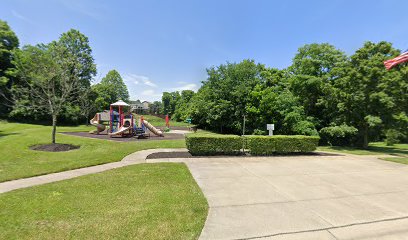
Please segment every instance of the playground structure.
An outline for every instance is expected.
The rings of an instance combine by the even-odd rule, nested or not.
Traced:
[[[149,135],[146,130],[148,130],[152,133],[158,136],[164,136],[162,132],[158,129],[153,126],[148,122],[141,117],[139,121],[139,125],[134,123],[136,122],[132,113],[130,113],[130,105],[126,103],[121,100],[110,105],[110,110],[101,112],[96,114],[93,119],[90,120],[90,123],[98,129],[94,130],[89,133],[95,134],[99,134],[107,129],[107,132],[110,137],[118,136],[123,137],[148,137]],[[129,112],[125,112],[126,109]]]
[[[98,129],[90,131],[90,133],[95,134],[99,134],[104,131],[105,131],[106,127],[106,125],[109,125],[110,117],[109,112],[107,111],[102,111],[104,112],[96,113],[95,116],[90,120],[90,124],[96,127]]]

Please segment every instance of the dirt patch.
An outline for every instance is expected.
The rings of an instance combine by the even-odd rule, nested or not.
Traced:
[[[239,157],[269,157],[280,156],[278,157],[287,156],[343,156],[339,154],[336,154],[326,153],[320,152],[301,153],[283,154],[278,154],[267,156],[253,156],[247,153],[246,154],[236,155],[224,155],[202,156],[194,156],[190,154],[192,153],[186,152],[181,152],[183,151],[177,152],[178,151],[174,152],[159,152],[151,154],[146,157],[146,159],[151,159],[172,158],[226,158],[230,157],[234,158]]]
[[[61,144],[55,143],[57,144],[51,144],[37,145],[30,147],[30,149],[38,151],[57,152],[69,151],[71,150],[78,149],[81,147],[79,146],[68,144]]]

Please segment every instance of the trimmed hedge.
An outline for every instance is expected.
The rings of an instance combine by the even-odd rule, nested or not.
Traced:
[[[315,136],[291,135],[276,135],[272,136],[246,136],[246,147],[252,155],[270,155],[276,153],[282,153],[305,152],[311,152],[316,150],[319,141],[319,137]]]
[[[209,134],[201,134],[194,133],[185,135],[186,143],[187,148],[192,155],[235,155],[239,154],[241,149],[242,149],[243,141],[241,137],[234,135]]]
[[[201,134],[194,133],[185,135],[187,148],[192,155],[236,155],[240,153],[245,142],[245,148],[253,155],[270,155],[276,153],[285,153],[310,152],[316,150],[319,141],[319,137],[315,136],[291,135],[260,136],[248,136],[242,137],[234,135],[208,134]]]

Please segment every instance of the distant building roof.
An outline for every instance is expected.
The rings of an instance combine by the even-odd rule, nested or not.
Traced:
[[[130,104],[132,110],[139,109],[146,110],[150,109],[142,103],[133,103],[135,104]]]

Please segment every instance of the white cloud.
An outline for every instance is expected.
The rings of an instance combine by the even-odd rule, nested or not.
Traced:
[[[133,84],[137,85],[141,83],[147,86],[152,87],[156,87],[158,86],[147,77],[142,75],[130,74],[125,74],[123,78],[126,83]]]
[[[125,83],[129,84],[133,84],[132,83],[136,85],[139,84],[139,79],[137,75],[131,74],[126,74],[128,75],[124,75],[123,79]]]
[[[163,93],[158,93],[154,90],[152,89],[148,89],[143,91],[140,93],[140,96],[142,96],[142,99],[140,100],[152,101],[159,100],[161,98],[162,94]]]
[[[150,96],[154,95],[154,90],[148,89],[150,90],[145,90],[141,92],[141,95],[144,96]]]
[[[197,91],[198,89],[198,88],[197,84],[193,83],[188,83],[178,87],[170,88],[170,91],[175,91],[190,90]]]
[[[29,23],[32,23],[32,21],[19,13],[17,11],[13,10],[11,11],[13,16],[19,19]]]
[[[106,5],[100,3],[96,4],[89,3],[85,1],[79,0],[60,0],[60,3],[70,10],[77,12],[92,18],[96,20],[101,20],[103,16],[102,12],[103,12],[107,9]]]
[[[130,73],[123,75],[124,81],[128,88],[131,99],[134,100],[138,99],[141,100],[152,101],[161,100],[162,94],[163,91],[170,92],[177,91],[190,90],[197,91],[199,87],[198,84],[184,81],[179,81],[175,82],[174,87],[166,88],[162,88],[153,81],[147,76]]]
[[[144,79],[143,82],[145,85],[152,87],[157,87],[157,85],[148,79]]]

